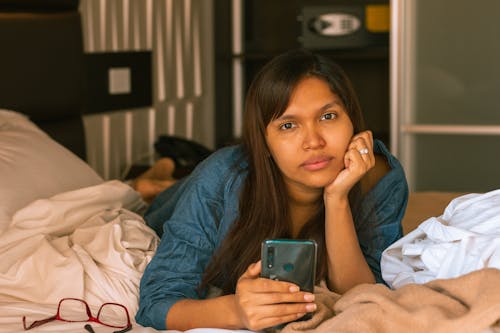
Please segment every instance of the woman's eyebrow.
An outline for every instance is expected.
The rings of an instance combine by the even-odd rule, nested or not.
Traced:
[[[333,101],[326,104],[319,109],[319,112],[323,112],[328,109],[335,106],[342,106],[342,103],[337,99],[333,100]],[[293,120],[297,117],[295,115],[291,114],[284,114],[279,117],[272,120],[273,122],[276,121],[280,121]]]
[[[334,106],[340,106],[342,105],[339,100],[337,100],[337,99],[333,101],[324,105],[324,106],[320,108],[320,111],[323,111],[328,109]]]
[[[290,120],[295,119],[295,116],[293,115],[283,115],[279,117],[274,119],[273,121],[277,121]]]

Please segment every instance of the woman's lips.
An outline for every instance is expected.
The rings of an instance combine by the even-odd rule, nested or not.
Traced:
[[[307,160],[301,164],[302,165],[300,166],[309,171],[315,171],[320,170],[324,168],[329,164],[332,159],[331,157],[323,156],[320,157],[314,157]]]

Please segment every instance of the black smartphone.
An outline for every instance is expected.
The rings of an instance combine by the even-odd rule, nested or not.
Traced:
[[[314,292],[317,255],[317,243],[313,240],[279,239],[269,239],[262,242],[261,254],[262,264],[261,276],[270,279],[291,282],[299,286],[301,291]],[[307,314],[298,320],[306,320],[311,318],[312,314]]]

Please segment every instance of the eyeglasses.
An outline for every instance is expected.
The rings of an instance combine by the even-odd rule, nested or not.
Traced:
[[[93,318],[89,305],[83,300],[75,298],[64,298],[59,301],[57,312],[54,316],[44,319],[35,321],[29,326],[26,325],[26,316],[23,316],[23,325],[25,330],[29,330],[52,321],[57,320],[68,322],[95,322],[110,327],[123,329],[114,333],[124,333],[128,331],[132,328],[128,311],[125,306],[117,303],[106,303],[102,304],[98,311],[97,316]]]

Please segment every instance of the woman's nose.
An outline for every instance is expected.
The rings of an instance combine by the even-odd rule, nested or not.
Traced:
[[[321,132],[317,130],[318,129],[314,127],[306,130],[303,141],[303,148],[307,150],[308,149],[314,149],[321,148],[325,145],[325,141]]]

